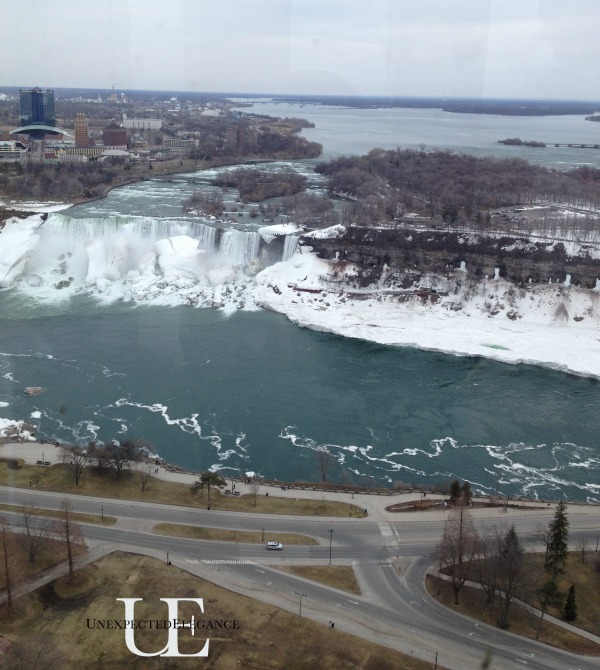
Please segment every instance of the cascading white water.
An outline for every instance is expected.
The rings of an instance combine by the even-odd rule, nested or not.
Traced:
[[[282,256],[282,261],[287,261],[293,256],[297,249],[300,236],[296,235],[286,235],[284,241],[284,246]]]
[[[223,233],[219,250],[220,255],[228,259],[235,266],[245,266],[257,260],[261,239],[259,234],[255,232],[248,232],[233,230],[228,230]]]
[[[251,231],[225,230],[200,222],[173,219],[127,216],[78,218],[56,213],[43,222],[39,216],[11,223],[0,234],[0,286],[19,288],[40,297],[52,298],[53,294],[62,296],[78,293],[102,294],[106,300],[166,301],[172,304],[183,302],[196,305],[221,303],[219,285],[247,285],[248,274],[253,275],[264,265],[290,258],[297,246],[298,236],[285,232],[281,246],[272,246],[272,241],[283,233],[279,230],[273,235]],[[245,298],[237,303],[249,304]]]
[[[164,219],[155,219],[147,217],[117,216],[98,218],[76,218],[61,214],[51,214],[46,222],[42,225],[41,231],[49,231],[57,233],[70,241],[73,252],[77,246],[93,239],[114,237],[116,233],[121,234],[125,233],[133,238],[147,238],[154,242],[158,240],[180,235],[186,235],[198,240],[202,248],[209,252],[216,251],[215,243],[217,235],[217,228],[203,223]]]

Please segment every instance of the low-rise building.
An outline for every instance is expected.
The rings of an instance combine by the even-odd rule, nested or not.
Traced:
[[[14,161],[19,160],[25,157],[27,153],[27,149],[22,145],[16,141],[12,140],[7,141],[0,141],[0,161]]]

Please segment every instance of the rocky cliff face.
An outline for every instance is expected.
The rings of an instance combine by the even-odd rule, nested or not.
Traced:
[[[471,277],[499,276],[516,284],[532,283],[563,282],[569,274],[572,284],[593,289],[600,274],[600,259],[594,257],[594,248],[590,245],[565,244],[561,242],[512,237],[486,237],[474,232],[469,234],[437,231],[419,231],[407,229],[381,229],[350,227],[343,236],[332,239],[301,238],[301,244],[311,247],[321,259],[336,259],[356,264],[360,270],[358,282],[367,286],[380,278],[384,269],[396,276],[397,281],[408,288],[424,274],[441,273],[464,266]]]

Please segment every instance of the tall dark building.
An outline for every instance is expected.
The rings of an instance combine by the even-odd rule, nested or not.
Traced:
[[[43,125],[52,127],[56,125],[56,121],[54,97],[54,91],[48,89],[43,91],[39,88],[34,88],[30,90],[20,90],[20,114],[21,126],[39,125]]]

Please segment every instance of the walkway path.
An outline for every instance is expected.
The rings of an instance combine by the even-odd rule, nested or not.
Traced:
[[[309,484],[285,485],[285,490],[280,485],[262,483],[258,495],[268,494],[273,496],[302,499],[330,500],[344,502],[367,510],[369,520],[377,522],[400,522],[407,514],[395,512],[389,512],[386,508],[396,503],[418,501],[422,500],[423,494],[419,491],[400,492],[389,494],[340,492],[342,491],[313,489]],[[22,459],[29,464],[37,464],[43,467],[42,463],[53,465],[63,463],[62,450],[53,443],[33,442],[7,442],[0,445],[0,458],[15,458]],[[554,504],[535,501],[519,501],[520,510],[510,506],[505,511],[503,507],[493,508],[475,508],[470,512],[474,518],[482,517],[504,521],[527,514],[523,507],[530,507],[537,515],[544,507],[549,513],[553,512]],[[153,476],[159,479],[191,485],[198,479],[199,474],[190,473],[166,463],[156,465],[157,471]],[[440,509],[431,509],[421,512],[424,521],[444,521],[448,514],[441,504],[448,497],[439,494],[427,493],[427,499],[440,501]],[[597,514],[597,506],[581,504],[570,504],[568,510],[583,513]],[[242,495],[252,494],[250,486],[242,479],[234,479],[235,490]]]

